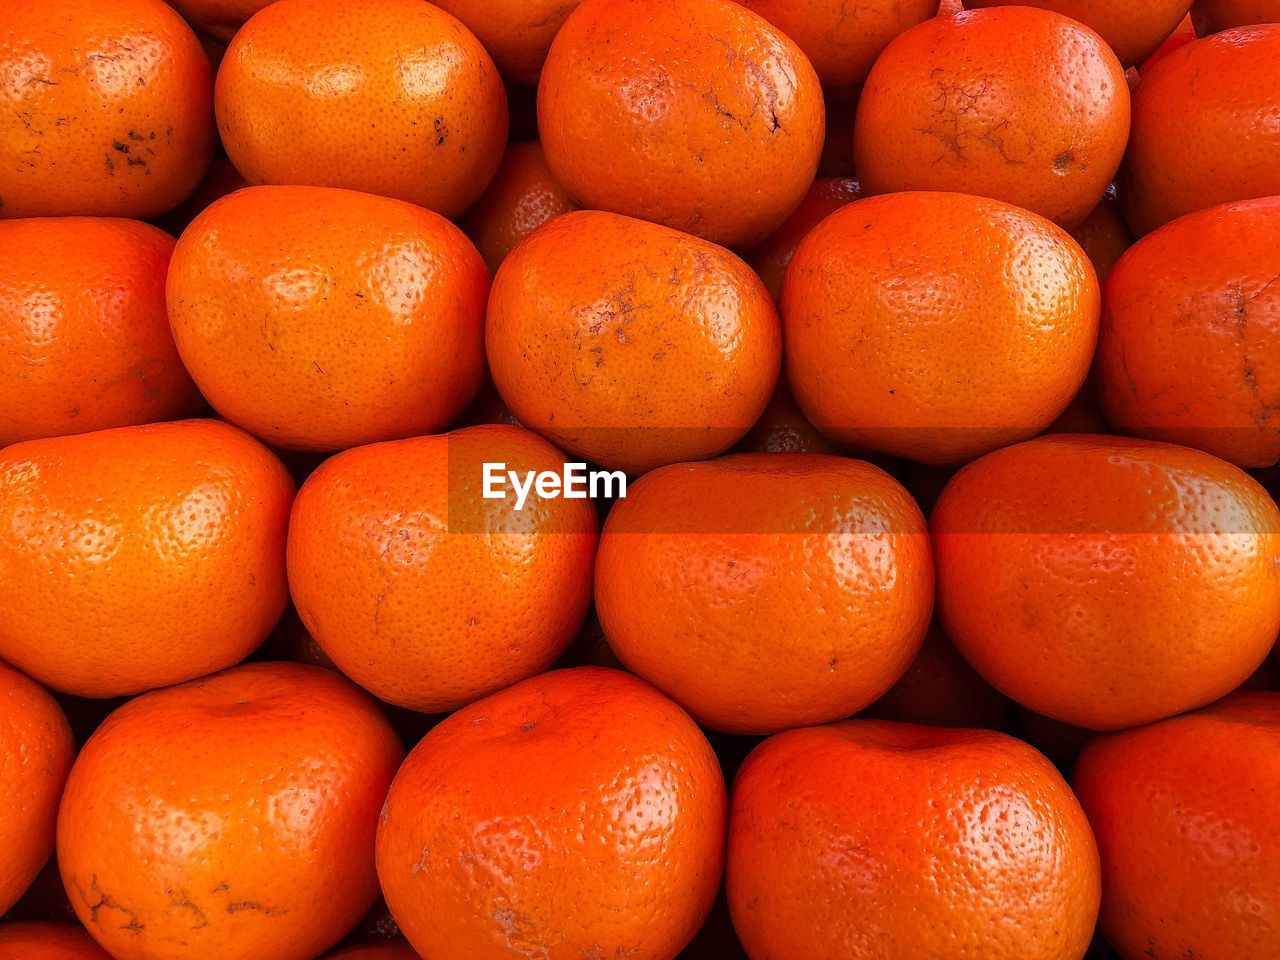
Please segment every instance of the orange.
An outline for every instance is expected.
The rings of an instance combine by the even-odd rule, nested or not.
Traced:
[[[570,453],[612,469],[641,473],[660,464],[714,457],[742,437],[760,416],[775,386],[780,360],[780,329],[771,299],[755,273],[734,254],[709,242],[664,227],[605,212],[583,211],[564,215],[543,225],[512,251],[495,276],[487,311],[486,342],[490,370],[497,389],[518,420]]]
[[[750,957],[774,960],[968,960],[1080,960],[1092,936],[1100,895],[1098,853],[1087,821],[1066,783],[1046,759],[1026,744],[994,731],[941,729],[887,722],[851,721],[782,733],[757,747],[739,770],[732,796],[727,864],[729,901],[736,929]]]
[[[502,73],[517,84],[536,85],[549,48],[558,31],[580,0],[437,0],[437,5],[455,16],[472,30],[492,56]]]
[[[1101,730],[1133,726],[1206,704],[1234,689],[1263,661],[1280,631],[1280,512],[1259,484],[1235,467],[1194,449],[1120,437],[1057,435],[1006,448],[962,469],[946,488],[931,514],[942,625],[963,655],[995,687],[1027,708],[1074,725]]]
[[[1255,24],[1280,22],[1280,3],[1275,0],[1196,0],[1191,11],[1198,30],[1202,36],[1240,26]]]
[[[1122,215],[1117,201],[1110,190],[1084,221],[1072,231],[1072,236],[1080,245],[1094,266],[1099,281],[1105,282],[1115,264],[1134,241]]]
[[[191,679],[239,662],[264,639],[284,609],[287,596],[284,560],[285,531],[294,484],[272,453],[238,429],[217,421],[192,420],[121,428],[14,444],[0,453],[0,579],[6,583],[6,601],[0,605],[0,657],[47,685],[81,696],[112,697]]]
[[[804,417],[785,383],[780,382],[762,414],[755,424],[733,449],[737,452],[784,453],[812,453],[833,454],[838,452],[836,447],[816,430]]]
[[[618,671],[585,667],[537,676],[463,709],[436,726],[409,755],[391,787],[377,835],[378,875],[391,912],[416,951],[426,960],[636,958],[672,960],[695,933],[710,910],[721,877],[726,801],[722,776],[710,745],[688,716],[642,681]]]
[[[1205,710],[1136,730],[1100,738],[1087,747],[1076,766],[1075,787],[1097,833],[1106,881],[1101,920],[1106,937],[1126,960],[1154,957],[1193,957],[1197,960],[1241,960],[1280,956],[1280,826],[1275,815],[1280,802],[1280,693],[1240,694]]]
[[[1118,185],[1120,201],[1130,227],[1140,236],[1184,214],[1228,202],[1280,194],[1280,128],[1270,120],[1280,93],[1280,23],[1228,31],[1186,45],[1164,58],[1145,76],[1134,95],[1132,136]]]
[[[174,348],[165,309],[165,280],[174,241],[157,228],[127,220],[71,217],[0,221],[0,447],[24,440],[176,418],[198,412],[201,401]]]
[[[273,0],[171,0],[172,5],[190,22],[214,39],[226,44],[250,17],[269,4]]]
[[[462,222],[463,228],[474,242],[491,271],[495,271],[510,250],[541,224],[561,214],[577,209],[577,205],[551,175],[540,145],[536,142],[510,143],[499,169],[488,189]]]
[[[747,260],[756,271],[776,301],[779,296],[785,272],[799,243],[813,228],[830,214],[860,198],[860,189],[857,179],[850,177],[833,178],[821,177],[814,181],[805,197],[788,219],[760,244],[744,255]]]
[[[220,414],[274,445],[301,450],[330,450],[426,433],[445,427],[467,407],[484,377],[483,317],[489,278],[482,260],[461,231],[436,214],[403,202],[330,187],[254,187],[223,198],[198,217],[178,241],[168,279],[169,316],[178,350],[197,384]]]
[[[1180,21],[1178,25],[1168,38],[1140,63],[1137,68],[1140,76],[1144,76],[1162,59],[1181,47],[1197,39],[1197,35],[1194,25],[1192,16],[1188,14]]]
[[[809,421],[832,440],[932,464],[960,463],[1043,431],[1067,406],[1086,376],[1094,348],[1100,307],[1097,281],[1085,253],[1061,228],[1034,214],[994,200],[961,194],[905,193],[856,202],[829,216],[801,242],[789,267],[781,298],[788,381]]]
[[[1192,0],[1131,0],[1122,4],[1111,0],[1018,0],[1019,5],[1049,10],[1078,21],[1098,33],[1111,47],[1120,61],[1126,65],[1136,64],[1151,53],[1173,32],[1190,8]],[[980,8],[1010,5],[1014,0],[966,0],[967,6]]]
[[[932,19],[903,33],[886,48],[870,73],[857,108],[854,151],[860,182],[867,195],[910,190],[959,191],[987,196],[1023,207],[1069,227],[1079,224],[1098,203],[1122,160],[1130,118],[1129,94],[1120,62],[1097,34],[1068,17],[1031,7],[1002,7]]]
[[[819,80],[801,50],[779,30],[731,0],[586,0],[572,13],[552,43],[539,86],[538,115],[542,144],[553,175],[581,205],[646,219],[729,246],[747,247],[759,242],[782,223],[803,198],[815,174],[824,141],[824,108]]]
[[[461,214],[478,198],[499,166],[506,141],[508,118],[506,98],[496,67],[478,40],[457,19],[432,4],[410,0],[279,0],[255,15],[231,40],[215,85],[218,126],[228,155],[246,179],[255,184],[298,184],[348,188],[410,201],[450,217]]]
[[[1120,260],[1109,282],[1098,353],[1099,384],[1107,416],[1118,432],[1197,447],[1244,467],[1267,467],[1280,460],[1280,303],[1280,196],[1208,208],[1182,217],[1147,235]]]
[[[0,956],[13,960],[112,960],[84,930],[70,924],[42,922],[0,924]]]
[[[0,860],[0,916],[9,910],[31,884],[52,853],[57,806],[75,750],[71,729],[61,708],[43,688],[17,671],[0,662],[0,843],[5,855]]]
[[[737,0],[744,6],[768,20],[796,42],[809,59],[823,84],[832,87],[857,87],[864,81],[875,59],[891,40],[908,28],[935,15],[938,10],[937,0],[857,0],[853,3],[824,0]]]
[[[7,105],[0,113],[0,218],[75,215],[150,217],[167,211],[183,200],[201,180],[213,152],[212,70],[198,39],[164,0],[58,0],[5,0],[5,14],[0,23],[0,83]]]
[[[211,677],[140,696],[114,711],[86,743],[73,767],[58,816],[58,863],[77,915],[101,945],[118,960],[310,960],[341,938],[367,911],[378,895],[372,850],[378,813],[404,749],[374,702],[332,671],[294,664],[268,663],[243,666]]]
[[[857,460],[812,454],[744,454],[707,462],[667,466],[642,477],[610,511],[601,540],[596,572],[596,608],[607,639],[622,663],[679,702],[705,727],[736,734],[758,734],[845,717],[873,703],[902,675],[918,650],[929,621],[934,589],[925,520],[905,490],[881,470]]]
[[[198,215],[219,199],[249,185],[225,156],[216,156],[212,162],[205,178],[192,194],[181,204],[164,217],[156,223],[177,238]]]
[[[583,622],[590,604],[592,567],[597,538],[597,518],[590,500],[531,496],[520,510],[508,484],[506,499],[484,499],[483,463],[506,464],[499,472],[561,471],[565,458],[542,439],[516,426],[492,425],[349,450],[326,461],[303,486],[292,513],[288,550],[290,586],[302,621],[323,650],[343,672],[382,699],[423,712],[448,711],[547,669],[564,651]]]

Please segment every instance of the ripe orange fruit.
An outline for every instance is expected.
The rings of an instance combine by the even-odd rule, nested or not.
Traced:
[[[963,191],[1006,201],[1070,227],[1082,221],[1097,204],[1122,161],[1130,117],[1129,94],[1120,62],[1097,34],[1066,16],[1027,7],[1001,7],[932,19],[899,35],[877,60],[864,87],[856,116],[854,152],[861,184],[867,195],[909,190]]]
[[[582,211],[563,215],[539,228],[511,252],[495,276],[487,311],[486,342],[490,371],[501,395],[519,421],[571,453],[613,469],[641,473],[661,464],[716,456],[742,437],[761,414],[777,381],[781,335],[772,300],[754,272],[736,256],[712,243],[657,225],[604,212]]]
[[[1192,18],[1189,13],[1179,23],[1172,33],[1150,54],[1136,67],[1140,78],[1144,76],[1162,59],[1181,47],[1198,39]]]
[[[877,721],[850,721],[829,726],[792,730],[765,741],[746,759],[735,780],[731,807],[727,870],[729,902],[737,931],[750,957],[777,960],[882,960],[983,958],[987,960],[1079,960],[1089,945],[1098,909],[1100,880],[1097,850],[1087,820],[1064,780],[1044,757],[1022,742],[993,731],[944,729]]]
[[[283,611],[287,597],[284,560],[285,529],[294,486],[284,468],[268,450],[240,430],[218,421],[195,420],[128,427],[14,444],[0,452],[0,577],[6,584],[6,601],[0,605],[0,656],[44,684],[81,696],[112,697],[191,679],[234,664],[250,653],[266,636]]]
[[[1054,435],[1004,449],[962,469],[945,489],[931,516],[942,623],[962,654],[996,688],[1028,708],[1078,726],[1105,731],[1145,723],[1208,703],[1230,692],[1263,661],[1280,631],[1280,512],[1261,486],[1239,469],[1196,450],[1122,437]]]
[[[820,177],[814,181],[805,197],[788,219],[760,244],[744,255],[747,260],[756,271],[775,300],[779,297],[785,272],[800,241],[819,223],[836,210],[860,198],[859,182],[853,177],[832,178]]]
[[[336,6],[328,0],[278,0],[252,18],[232,39],[217,77],[216,96],[218,124],[228,155],[250,183],[343,187],[413,202],[450,217],[461,214],[479,197],[497,169],[507,140],[507,100],[495,65],[477,39],[449,13],[421,0],[347,0]]]
[[[345,190],[311,187],[259,187],[240,191],[214,204],[191,225],[176,246],[168,280],[169,314],[177,347],[194,379],[219,413],[276,446],[306,450],[330,450],[426,433],[445,427],[467,407],[484,377],[483,318],[489,276],[479,255],[460,230],[436,214],[403,202]]]
[[[225,156],[216,156],[213,161],[205,178],[192,194],[181,204],[164,217],[157,220],[157,224],[175,237],[180,236],[195,218],[216,201],[229,194],[249,186],[247,182]]]
[[[1202,36],[1241,26],[1256,24],[1280,22],[1280,4],[1275,0],[1196,0],[1191,11],[1198,33]]]
[[[0,112],[0,218],[74,215],[152,217],[176,206],[200,183],[213,151],[212,70],[198,40],[176,12],[162,0],[62,0],[54,5],[42,0],[6,0],[4,17],[0,24],[0,77],[4,78],[6,109]]]
[[[475,33],[504,75],[517,84],[536,85],[549,48],[558,31],[580,0],[437,0],[437,5],[456,17]]]
[[[1280,196],[1208,208],[1177,219],[1142,238],[1118,264],[1109,282],[1098,353],[1099,384],[1108,419],[1119,432],[1198,447],[1243,467],[1266,467],[1280,461],[1280,325],[1273,319],[1280,315]]]
[[[780,382],[765,409],[756,423],[733,449],[734,452],[781,453],[810,453],[833,454],[838,452],[837,448],[817,431],[805,418],[785,383]]]
[[[0,447],[18,441],[182,417],[199,411],[200,399],[177,354],[169,328],[165,306],[165,279],[174,241],[157,228],[127,220],[71,217],[0,221]]]
[[[908,28],[935,15],[938,10],[937,0],[861,0],[855,4],[817,0],[737,0],[744,6],[768,20],[796,42],[809,59],[823,84],[832,87],[856,87],[862,84],[876,58],[890,41]]]
[[[1126,65],[1136,64],[1156,49],[1175,29],[1190,9],[1191,0],[1141,0],[1137,2],[1117,3],[1112,0],[1017,0],[1020,5],[1049,10],[1078,21],[1098,33],[1111,47],[1120,61]],[[1010,5],[1014,0],[966,0],[967,6],[980,8]]]
[[[650,220],[729,246],[749,246],[762,240],[782,223],[803,198],[814,177],[823,145],[824,109],[818,78],[801,50],[779,30],[731,0],[663,0],[586,0],[572,13],[553,41],[539,85],[538,116],[543,148],[554,176],[582,205]]]
[[[1200,712],[1095,740],[1086,748],[1076,767],[1075,787],[1097,833],[1106,880],[1101,920],[1107,939],[1125,958],[1193,957],[1197,960],[1240,960],[1280,956],[1280,828],[1274,813],[1280,804],[1280,693],[1239,694]]]
[[[404,749],[374,702],[332,671],[294,664],[266,663],[248,665],[186,684],[145,694],[118,708],[88,740],[72,768],[58,818],[57,850],[61,872],[78,916],[98,942],[119,960],[309,960],[336,942],[363,916],[378,895],[372,850],[378,813]]]
[[[496,175],[484,194],[462,222],[463,228],[475,244],[491,271],[495,271],[510,250],[541,224],[561,214],[577,209],[577,205],[554,179],[548,167],[540,145],[536,141],[510,144]]]
[[[565,458],[542,439],[520,428],[494,425],[348,450],[326,461],[301,488],[290,523],[288,554],[290,584],[302,622],[341,671],[386,701],[427,713],[451,710],[548,668],[563,653],[584,620],[589,604],[598,519],[589,500],[531,496],[520,510],[514,498],[484,499],[483,463],[507,464],[501,471],[561,470]]]
[[[24,922],[0,924],[0,955],[11,960],[112,960],[84,930],[70,924],[46,922]]]
[[[1082,249],[1060,228],[1039,216],[997,201],[961,194],[903,193],[860,201],[831,214],[801,242],[789,267],[781,297],[788,381],[809,421],[832,440],[933,464],[959,463],[1041,432],[1067,406],[1086,376],[1094,349],[1100,305],[1096,277]]]
[[[172,5],[190,22],[212,38],[223,43],[227,43],[248,19],[273,0],[171,0]]]
[[[1094,266],[1099,282],[1105,282],[1115,264],[1134,241],[1121,213],[1117,201],[1110,194],[1105,196],[1084,221],[1072,231],[1072,236],[1080,245]]]
[[[1186,213],[1228,202],[1280,194],[1280,127],[1270,121],[1280,90],[1280,23],[1228,31],[1186,45],[1164,59],[1146,75],[1134,95],[1131,138],[1118,185],[1120,202],[1130,227],[1140,236]]]
[[[920,647],[932,606],[932,572],[925,520],[905,490],[883,471],[857,460],[822,455],[744,454],[712,461],[663,467],[636,481],[608,515],[597,556],[595,607],[611,647],[625,665],[676,700],[704,726],[731,733],[758,734],[846,717],[871,704],[902,675]]]
[[[630,957],[672,960],[695,933],[712,905],[721,876],[726,800],[722,775],[709,743],[685,713],[642,681],[618,671],[587,667],[536,676],[459,711],[429,732],[405,761],[390,790],[377,835],[378,876],[394,918],[418,953],[428,960],[460,960],[539,957],[545,960]]]
[[[22,674],[0,662],[0,844],[5,854],[0,860],[0,915],[6,913],[27,889],[52,853],[57,807],[74,752],[72,731],[61,708],[45,690]],[[5,943],[0,933],[0,947]]]

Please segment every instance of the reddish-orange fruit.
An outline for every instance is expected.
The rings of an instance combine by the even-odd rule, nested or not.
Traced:
[[[1186,213],[1229,202],[1280,194],[1280,125],[1272,121],[1276,102],[1280,99],[1280,23],[1227,31],[1186,45],[1165,58],[1144,77],[1134,96],[1131,138],[1118,185],[1120,202],[1130,227],[1140,236]]]
[[[1091,378],[1057,419],[1045,429],[1045,433],[1107,434],[1112,433],[1099,405],[1096,386]]]
[[[1136,64],[1152,52],[1172,34],[1191,6],[1191,0],[1130,0],[1121,4],[1111,0],[1016,0],[1019,5],[1049,10],[1078,21],[1098,33],[1111,47],[1120,61],[1125,65]],[[1013,5],[1014,0],[966,0],[966,5],[973,8]]]
[[[49,686],[82,696],[111,697],[183,681],[227,667],[244,658],[265,638],[285,607],[287,596],[284,559],[285,532],[294,485],[282,465],[266,448],[238,429],[222,422],[196,420],[121,428],[14,444],[0,453],[0,567],[7,591],[0,609],[0,657]]]
[[[762,412],[777,381],[781,337],[774,304],[756,274],[734,254],[709,242],[661,226],[605,212],[579,211],[549,221],[513,250],[495,276],[487,311],[486,342],[490,370],[499,392],[519,421],[569,452],[611,468],[640,474],[661,464],[706,458],[724,451],[745,434]]]
[[[83,929],[70,924],[46,922],[25,922],[0,925],[0,956],[10,960],[112,960]]]
[[[273,0],[170,0],[173,6],[189,21],[210,37],[224,44],[229,41],[244,23]]]
[[[407,200],[451,217],[462,213],[479,197],[500,164],[508,130],[507,100],[495,65],[477,39],[458,20],[434,5],[414,0],[279,0],[255,15],[233,38],[217,76],[216,95],[218,126],[229,157],[250,183],[342,187]]]
[[[962,191],[1009,202],[1071,227],[1082,221],[1101,199],[1124,155],[1130,117],[1129,95],[1122,66],[1095,32],[1060,14],[1021,6],[972,11],[929,20],[897,37],[875,63],[859,101],[855,130],[855,158],[860,183],[868,195],[911,190]]]
[[[532,231],[550,219],[579,207],[555,180],[548,167],[540,145],[536,142],[511,143],[489,188],[462,221],[462,226],[473,241],[491,271],[495,271],[509,252]]]
[[[1109,195],[1104,197],[1084,221],[1072,231],[1073,238],[1079,243],[1094,266],[1099,282],[1105,282],[1115,264],[1134,241],[1114,196]]]
[[[492,56],[502,73],[515,83],[526,85],[536,85],[553,38],[580,0],[437,0],[437,5],[455,16],[473,32]]]
[[[731,733],[764,733],[846,717],[876,701],[901,676],[919,649],[932,610],[932,572],[925,520],[905,489],[872,465],[840,457],[798,454],[744,454],[702,463],[678,464],[659,469],[638,480],[612,508],[602,534],[596,572],[596,608],[609,643],[622,662],[680,703],[704,726]]]
[[[177,243],[168,279],[169,315],[177,347],[188,370],[217,412],[275,446],[307,450],[331,450],[427,433],[446,427],[466,408],[480,385],[484,373],[483,319],[489,276],[480,257],[461,231],[436,213],[399,201],[330,187],[254,187],[228,196],[200,215]]]
[[[1046,759],[1026,744],[994,731],[940,729],[879,721],[853,721],[785,732],[757,747],[738,771],[731,804],[727,873],[729,901],[736,929],[750,957],[774,960],[966,960],[1080,960],[1089,945],[1098,909],[1100,881],[1098,855],[1088,822],[1066,783]]]
[[[169,328],[165,306],[165,280],[174,241],[155,227],[128,220],[71,217],[0,222],[0,447],[19,441],[175,418],[196,413],[201,401],[177,354]]]
[[[564,651],[583,622],[590,604],[592,568],[597,539],[597,517],[590,500],[541,496],[535,489],[521,506],[506,472],[563,471],[564,457],[542,439],[518,427],[476,426],[446,434],[356,448],[329,459],[310,477],[299,494],[290,524],[288,554],[290,584],[302,621],[325,652],[343,672],[384,700],[424,712],[448,711],[547,669]],[[486,498],[485,463],[498,465],[504,498]]]
[[[1196,0],[1191,12],[1198,32],[1202,36],[1241,26],[1256,24],[1280,22],[1280,2],[1276,0]]]
[[[1118,432],[1197,447],[1244,467],[1267,467],[1280,460],[1280,322],[1280,196],[1209,208],[1177,219],[1143,238],[1118,263],[1109,281],[1098,349],[1098,379],[1106,415]]]
[[[834,441],[933,464],[960,463],[1043,431],[1067,406],[1086,376],[1094,349],[1100,304],[1097,280],[1086,256],[1065,231],[1037,215],[994,200],[961,194],[905,193],[859,201],[830,215],[801,242],[789,267],[781,298],[788,382],[810,422]]]
[[[213,152],[212,71],[199,41],[177,13],[162,0],[59,0],[5,0],[0,27],[0,84],[6,103],[0,114],[0,218],[77,215],[152,217],[176,206],[200,183]]]
[[[808,453],[833,454],[838,452],[837,448],[812,426],[804,416],[785,383],[780,382],[764,411],[755,424],[734,448],[734,452],[785,453]]]
[[[625,958],[673,959],[696,932],[713,904],[722,871],[726,800],[723,779],[711,746],[686,713],[643,682],[619,671],[581,667],[537,676],[457,712],[432,730],[409,755],[391,787],[377,835],[378,876],[394,918],[424,960]]]
[[[1086,748],[1076,767],[1074,785],[1096,831],[1106,880],[1100,923],[1107,938],[1126,960],[1159,957],[1234,960],[1280,956],[1280,798],[1280,693],[1254,693],[1234,696],[1205,710],[1136,730],[1099,738]]]
[[[824,109],[819,80],[801,50],[779,30],[731,0],[585,0],[567,20],[552,45],[539,85],[538,112],[543,149],[555,177],[582,205],[651,220],[731,247],[756,244],[781,224],[802,199],[814,177],[823,143]]]
[[[759,245],[743,255],[756,271],[775,300],[779,297],[785,272],[800,241],[819,223],[836,210],[860,198],[860,189],[856,178],[831,178],[823,177],[815,180],[802,202],[785,222]]]
[[[1163,43],[1154,50],[1137,68],[1141,77],[1146,75],[1158,62],[1176,50],[1198,38],[1191,15],[1188,13]]]
[[[795,41],[809,59],[823,84],[832,87],[857,87],[864,81],[875,59],[890,41],[905,30],[935,15],[939,8],[936,0],[860,0],[855,4],[816,0],[737,0],[744,6],[765,18]]]
[[[219,199],[249,185],[226,156],[216,156],[211,164],[207,175],[190,197],[164,217],[157,220],[157,224],[174,236],[179,236],[197,216]]]
[[[120,960],[310,960],[336,942],[364,915],[378,895],[372,848],[379,810],[404,751],[397,737],[373,701],[330,670],[293,664],[250,664],[208,678],[139,696],[111,714],[83,747],[71,771],[58,818],[57,852],[62,875],[79,918],[98,942]]]
[[[1148,722],[1211,702],[1235,688],[1263,662],[1280,630],[1280,595],[1275,572],[1280,565],[1280,512],[1260,485],[1237,468],[1192,448],[1119,437],[1056,435],[1003,449],[964,468],[947,486],[932,513],[939,611],[945,630],[967,660],[999,690],[1030,709],[1078,726],[1105,731]]]
[[[40,686],[17,671],[0,662],[0,847],[5,852],[0,859],[0,916],[20,898],[52,853],[57,807],[74,752],[72,733],[66,718],[56,701]]]

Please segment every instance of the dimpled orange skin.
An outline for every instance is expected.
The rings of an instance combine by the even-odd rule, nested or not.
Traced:
[[[1140,729],[1099,738],[1087,747],[1077,764],[1074,785],[1096,831],[1107,881],[1100,924],[1108,939],[1125,960],[1194,957],[1198,960],[1234,960],[1280,956],[1280,827],[1274,814],[1280,802],[1280,693],[1237,694],[1207,709]]]
[[[1078,21],[1098,33],[1111,47],[1120,61],[1126,65],[1136,64],[1155,50],[1175,29],[1191,8],[1191,0],[1138,0],[1128,3],[1117,3],[1112,0],[1017,0],[1019,5],[1049,10]],[[965,0],[969,8],[978,8],[1010,5],[1014,0]]]
[[[995,687],[1025,707],[1077,726],[1107,731],[1149,722],[1217,700],[1247,678],[1267,656],[1280,628],[1280,590],[1274,573],[1280,562],[1280,512],[1259,484],[1239,469],[1197,450],[1119,436],[1053,435],[1001,450],[963,469],[947,486],[931,514],[940,619],[959,651]]]
[[[0,955],[15,960],[112,960],[84,930],[70,924],[49,922],[21,922],[0,925]]]
[[[1070,228],[1082,222],[1102,197],[1123,158],[1130,119],[1130,100],[1122,66],[1099,36],[1066,16],[1027,7],[1001,7],[935,18],[905,32],[888,46],[871,71],[862,93],[855,122],[854,149],[860,183],[866,195],[912,190],[952,190],[992,197],[1032,211]]]
[[[1109,284],[1096,364],[1106,416],[1119,433],[1198,447],[1242,467],[1268,467],[1280,458],[1280,196],[1210,208],[1175,220],[1143,238],[1117,265]]]
[[[78,215],[152,217],[182,202],[201,180],[213,152],[212,70],[199,41],[177,13],[162,0],[59,0],[6,0],[0,35],[0,218]]]
[[[1105,282],[1115,264],[1134,241],[1114,197],[1106,196],[1086,219],[1072,231],[1072,236],[1085,252],[1094,266],[1099,282]]]
[[[0,662],[0,843],[5,855],[0,860],[0,916],[23,895],[52,853],[57,806],[74,753],[72,732],[62,709],[42,687],[17,671]]]
[[[518,85],[536,85],[547,53],[556,34],[580,0],[438,0],[437,5],[459,19],[473,32],[492,56],[502,73]]]
[[[393,917],[424,960],[460,960],[540,957],[549,960],[625,957],[672,960],[692,937],[711,909],[722,873],[726,802],[724,783],[715,755],[700,730],[683,711],[642,681],[620,671],[587,667],[539,675],[461,710],[430,731],[405,761],[387,798],[377,837],[378,875]]]
[[[1100,880],[1098,854],[1087,820],[1064,780],[1043,756],[1022,742],[993,731],[944,729],[877,721],[849,721],[828,726],[793,730],[767,740],[750,754],[736,776],[731,805],[727,868],[728,897],[736,929],[750,957],[774,960],[967,960],[1080,960],[1089,945],[1098,909]]]
[[[257,647],[280,617],[287,599],[284,560],[285,530],[294,486],[283,466],[265,447],[235,427],[209,419],[128,427],[14,444],[0,453],[0,577],[7,585],[7,600],[0,607],[0,656],[46,685],[84,697],[114,697],[187,680],[235,664]]]
[[[409,201],[450,217],[460,215],[479,197],[497,169],[507,142],[508,116],[506,97],[497,69],[479,41],[451,15],[422,0],[346,0],[336,6],[328,0],[278,0],[252,18],[231,40],[215,85],[218,124],[228,155],[250,183],[301,184],[347,188]]]
[[[1280,194],[1280,126],[1274,123],[1275,104],[1280,95],[1280,23],[1234,29],[1186,45],[1164,58],[1145,76],[1134,95],[1132,136],[1118,183],[1119,201],[1130,226],[1139,237],[1184,214],[1228,202]]]
[[[819,80],[801,50],[777,28],[730,0],[585,0],[567,20],[552,45],[539,85],[538,116],[543,148],[554,176],[584,206],[646,219],[732,247],[748,247],[759,242],[782,223],[803,198],[814,177],[823,146],[825,113]]]
[[[254,663],[133,699],[109,716],[83,747],[70,774],[58,818],[57,853],[62,876],[78,918],[116,960],[310,960],[340,939],[373,904],[378,893],[372,847],[379,810],[404,751],[398,737],[373,701],[332,671],[295,664]],[[199,739],[200,730],[216,731],[216,737]]]
[[[174,240],[155,227],[129,220],[73,217],[0,221],[0,447],[18,441],[177,418],[198,412],[201,400],[174,347],[165,309],[164,284]]]
[[[992,199],[958,194],[905,193],[859,201],[830,215],[801,242],[788,269],[781,298],[788,382],[809,421],[832,440],[931,464],[963,463],[989,451],[1038,434],[1063,411],[1084,381],[1094,349],[1100,304],[1096,275],[1082,249],[1060,228],[1038,216]]]
[[[404,202],[333,188],[276,186],[244,189],[214,204],[185,231],[174,252],[168,282],[169,316],[179,353],[201,390],[220,414],[277,447],[322,451],[423,434],[445,427],[465,409],[478,390],[484,374],[483,319],[489,276],[482,259],[459,229],[434,213]]]
[[[1276,0],[1197,0],[1192,9],[1192,14],[1198,30],[1202,36],[1241,26],[1264,23],[1280,23],[1280,2]]]
[[[485,193],[460,224],[475,244],[491,271],[495,271],[509,252],[532,231],[554,217],[579,208],[551,174],[540,146],[537,142],[517,142],[509,146],[497,173]]]
[[[860,198],[858,180],[851,178],[817,178],[801,203],[782,225],[760,244],[744,255],[776,301],[779,297],[785,271],[800,241],[820,222],[836,210]]]
[[[780,364],[781,336],[775,308],[759,278],[740,258],[712,243],[657,225],[605,212],[581,211],[559,217],[535,231],[509,255],[495,277],[487,311],[486,344],[490,370],[497,389],[518,420],[570,453],[606,467],[639,474],[661,464],[714,457],[742,437],[763,412],[775,385]]]
[[[565,458],[541,438],[515,426],[490,425],[350,450],[326,461],[301,488],[291,520],[288,546],[290,585],[302,621],[325,652],[345,674],[386,701],[426,713],[449,711],[550,667],[580,628],[590,603],[592,567],[597,540],[597,517],[590,500],[531,496],[519,512],[508,484],[506,499],[484,499],[482,463],[507,464],[505,471],[561,471]]]
[[[223,43],[227,43],[247,20],[273,0],[172,0],[172,5],[190,22],[210,36]]]
[[[614,506],[604,526],[596,568],[596,610],[610,646],[625,665],[676,700],[705,727],[734,734],[760,734],[847,717],[875,701],[902,675],[920,648],[933,604],[932,568],[925,520],[908,493],[882,470],[860,461],[823,455],[765,453],[663,467],[635,482]]]

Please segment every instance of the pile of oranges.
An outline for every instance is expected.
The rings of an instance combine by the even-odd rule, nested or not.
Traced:
[[[1280,394],[1280,0],[753,0],[2,0],[0,36],[0,960],[1280,960]],[[575,464],[591,484],[572,496]]]

